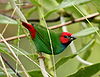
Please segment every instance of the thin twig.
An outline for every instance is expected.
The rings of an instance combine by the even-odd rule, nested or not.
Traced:
[[[49,77],[47,73],[45,72],[46,68],[45,70],[44,58],[43,60],[42,55],[43,57],[42,53],[39,53],[39,60],[38,58],[40,66],[41,68],[40,67],[43,77]]]
[[[79,18],[74,20],[74,23],[79,22],[86,20],[86,18],[89,19],[93,18],[100,15],[99,13],[95,13],[90,15],[89,15],[85,17]],[[69,21],[64,23],[63,24],[51,26],[52,27],[48,27],[48,29],[54,29],[59,28],[63,26],[67,26],[73,23],[73,21]],[[4,39],[7,41],[14,40],[19,38],[23,38],[27,36],[28,35],[22,34],[24,35],[15,36]],[[0,42],[3,42],[3,40],[0,40]]]
[[[1,55],[1,56],[3,60],[13,71],[14,73],[15,71],[15,74],[19,77],[21,77],[21,75],[11,66],[5,58]]]
[[[23,38],[27,36],[24,34],[22,34],[22,35],[10,37],[11,38],[7,38],[4,40],[8,41],[13,40],[20,38]],[[0,42],[4,42],[1,38]]]
[[[0,36],[3,40],[6,45],[11,52],[12,54],[18,62],[21,67],[23,71],[26,76],[26,77],[30,77],[26,71],[26,70],[23,65],[20,61],[18,57],[16,55],[12,49],[9,45],[1,34],[0,35]]]
[[[49,22],[56,22],[60,20],[60,17],[57,17],[57,18],[46,20],[44,21]],[[40,20],[38,19],[27,19],[28,22],[40,22]]]
[[[34,5],[30,3],[26,4],[28,5],[22,5],[21,8],[26,9],[28,8],[32,8]],[[11,9],[9,9],[3,10],[5,9],[0,9],[0,13],[4,13],[2,14],[7,13],[13,11],[12,7]]]
[[[10,77],[8,71],[7,73],[7,69],[5,65],[1,56],[0,54],[0,60],[4,69],[4,73],[5,72],[7,77]]]
[[[84,20],[93,18],[100,15],[100,13],[96,13],[83,17],[76,19],[73,21],[74,20],[66,22],[62,24],[49,27],[47,28],[51,29],[54,29],[59,28],[63,26],[67,26],[73,23],[84,21]]]
[[[9,0],[12,7],[14,10],[16,7],[16,13],[22,21],[27,22],[26,18],[24,16],[18,7],[15,2],[15,0]]]
[[[43,58],[39,58],[39,64],[42,69],[41,70],[43,76],[44,77],[49,77],[47,73],[46,72],[45,74],[46,68],[44,63],[44,59]],[[43,9],[40,7],[38,7],[39,15],[40,20],[40,24],[45,25],[47,27],[44,17],[43,13]],[[39,57],[42,57],[43,56],[41,51],[39,54]],[[43,68],[45,71],[42,70]],[[48,34],[48,31],[47,32]]]
[[[12,9],[16,8],[16,12],[19,17],[21,20],[22,21],[27,22],[26,18],[24,16],[20,10],[17,6],[14,0],[9,0],[11,4],[11,6],[14,8]],[[42,72],[43,72],[48,76],[44,76],[46,77],[50,76],[48,74],[48,72],[47,74],[45,69],[44,68]],[[29,77],[27,73],[25,70],[22,71],[26,72],[25,75],[27,75],[27,77]],[[4,41],[6,42],[5,39]],[[41,66],[40,67],[42,70]],[[24,66],[23,68],[24,70]],[[10,47],[9,46],[9,48],[10,48]],[[17,60],[17,57],[16,58]],[[19,60],[18,59],[18,61],[19,61]]]
[[[52,77],[47,71],[42,68],[34,61],[29,57],[22,52],[16,48],[9,44],[11,48],[15,49],[17,51],[24,56],[33,63],[41,69],[46,73],[48,73],[46,74],[50,77]]]
[[[5,74],[5,69],[4,68],[0,66],[0,68]],[[8,73],[10,77],[11,77],[13,76],[9,73]]]
[[[7,28],[9,24],[10,23],[6,24],[1,34],[3,35]],[[12,18],[15,13],[16,9],[16,8],[15,8],[11,15]]]

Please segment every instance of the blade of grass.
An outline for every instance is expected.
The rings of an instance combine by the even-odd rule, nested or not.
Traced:
[[[34,61],[29,57],[25,54],[16,48],[9,44],[10,46],[11,47],[18,51],[20,53],[33,63],[40,68],[45,71],[45,73],[49,74],[47,75],[51,77],[53,77],[42,68]]]
[[[86,20],[90,25],[90,26],[94,28],[95,31],[99,37],[100,39],[100,35],[98,31],[96,30],[95,29],[91,22],[86,18]],[[76,10],[77,8],[77,12],[78,10],[80,14],[84,17],[85,17],[84,13],[78,8],[78,6],[73,4],[73,5],[75,8]]]
[[[1,55],[0,53],[0,58],[2,65],[4,69],[4,71],[7,77],[12,77],[7,71],[7,69],[5,65],[1,56]]]
[[[30,77],[27,72],[26,70],[16,55],[12,49],[6,41],[0,33],[0,38],[1,36],[2,40],[4,40],[4,42],[13,55],[14,56],[21,67],[23,71],[26,76],[26,77]]]

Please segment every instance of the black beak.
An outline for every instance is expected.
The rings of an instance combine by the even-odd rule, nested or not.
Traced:
[[[76,38],[76,37],[72,35],[70,36],[71,40],[75,40]]]

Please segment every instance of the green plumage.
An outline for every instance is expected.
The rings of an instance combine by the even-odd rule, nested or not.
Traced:
[[[60,34],[53,32],[55,31],[49,30],[49,34],[48,31],[45,27],[38,25],[34,26],[32,25],[22,21],[22,25],[28,29],[32,38],[32,39],[34,42],[38,52],[43,52],[49,54],[54,54],[55,55],[60,53],[64,51],[64,50],[71,42],[72,41],[75,39],[77,38],[73,37],[71,33],[66,32],[58,33]],[[50,34],[50,38],[49,36]]]
[[[33,40],[36,46],[37,50],[37,51],[42,52],[49,54],[52,54],[51,43],[50,45],[50,40],[51,39],[53,51],[53,54],[60,54],[58,53],[62,52],[63,48],[64,49],[59,39],[60,35],[61,34],[58,34],[51,30],[49,30],[50,34],[50,39],[48,33],[47,29],[41,26],[35,25],[37,26],[34,26],[36,30],[36,36],[37,37],[33,38]]]

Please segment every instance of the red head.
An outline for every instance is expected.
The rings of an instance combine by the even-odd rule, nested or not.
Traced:
[[[60,35],[60,40],[62,44],[66,44],[71,41],[77,38],[73,37],[71,33],[66,32],[62,32],[61,37]]]
[[[30,33],[32,38],[35,38],[36,32],[36,31],[33,25],[27,23],[22,21],[22,25],[29,30]]]

